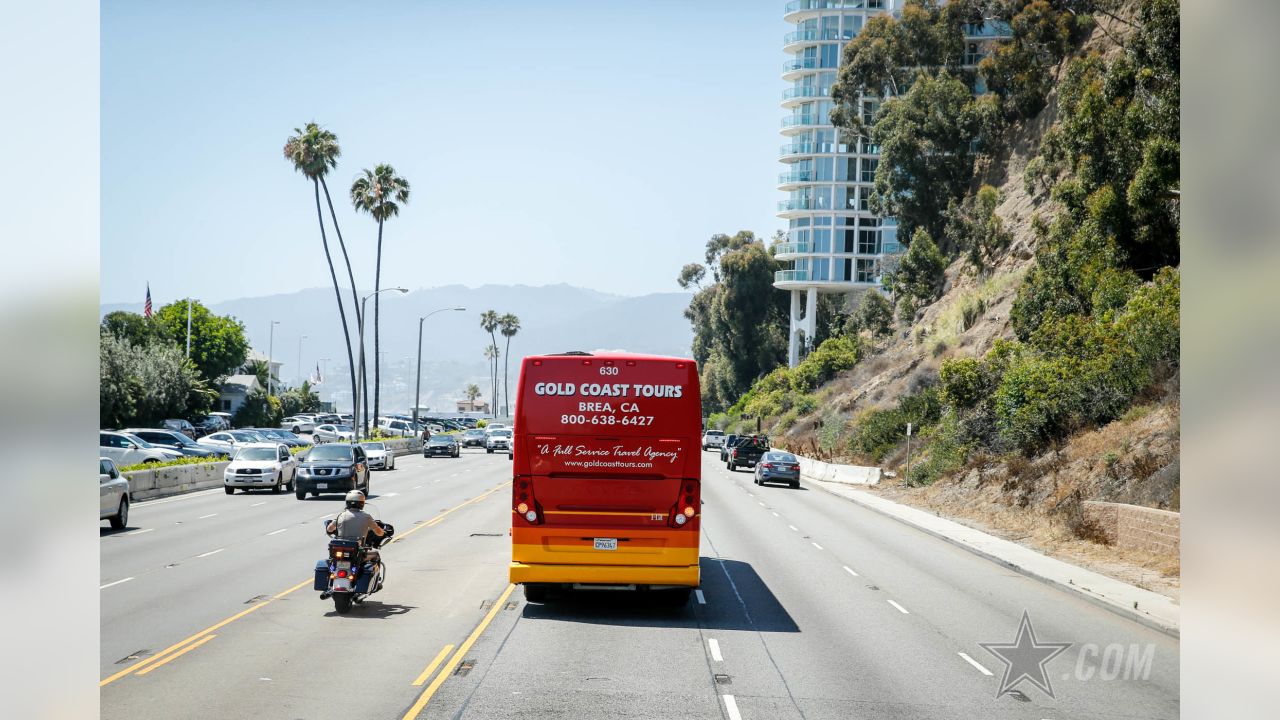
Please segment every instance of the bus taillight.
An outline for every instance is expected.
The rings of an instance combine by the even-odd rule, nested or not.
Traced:
[[[527,522],[531,524],[542,524],[543,517],[533,492],[532,481],[527,478],[518,478],[513,484],[513,510]]]
[[[668,524],[673,527],[682,527],[697,514],[697,509],[700,504],[698,485],[690,481],[684,481],[680,495],[670,512]]]

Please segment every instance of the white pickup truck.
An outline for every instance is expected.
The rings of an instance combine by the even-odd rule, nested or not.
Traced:
[[[718,448],[722,447],[725,439],[725,435],[722,431],[709,429],[703,434],[701,442],[704,451],[714,448]]]

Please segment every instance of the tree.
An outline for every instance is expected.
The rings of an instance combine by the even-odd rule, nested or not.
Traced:
[[[481,389],[476,384],[468,384],[464,390],[464,394],[470,404],[475,402],[475,401],[482,393]]]
[[[335,168],[340,149],[336,136],[331,132],[320,128],[315,122],[306,124],[305,129],[294,129],[296,134],[288,138],[283,149],[284,157],[313,184],[317,214],[322,240],[322,244],[330,272],[348,356],[348,367],[356,368],[345,310],[324,226],[324,221],[320,200],[320,188],[328,171]],[[351,282],[354,310],[359,321],[359,308],[354,279],[341,235],[337,232]],[[351,374],[351,388],[353,400],[358,396],[357,383],[360,379],[353,370]],[[337,231],[336,215],[333,222]],[[329,194],[325,184],[326,199]],[[332,214],[332,202],[329,208]]]
[[[504,371],[503,386],[504,402],[503,406],[504,414],[510,412],[509,399],[509,380],[508,371],[510,355],[509,351],[510,341],[521,329],[520,322],[516,315],[509,313],[499,317],[500,331],[506,340],[506,345],[504,351]]]
[[[498,352],[495,333],[500,325],[500,317],[494,310],[490,309],[482,313],[480,317],[480,323],[483,329],[491,335],[490,349],[486,351],[485,356],[490,362],[491,400],[491,409],[496,412],[497,404],[496,400],[497,390],[497,364]]]
[[[375,272],[374,365],[374,419],[380,417],[380,344],[379,333],[380,311],[380,297],[376,294],[380,288],[383,231],[385,220],[398,215],[401,204],[408,203],[410,189],[407,180],[395,174],[394,168],[388,164],[378,164],[373,171],[365,169],[362,177],[358,177],[351,186],[350,197],[355,209],[370,214],[378,223],[376,268]]]
[[[244,362],[249,350],[249,344],[244,332],[244,325],[232,317],[215,315],[198,301],[191,301],[191,360],[204,378],[211,383],[237,371]],[[161,307],[153,316],[154,335],[178,349],[185,355],[188,309],[186,300],[180,300]]]
[[[881,293],[875,290],[869,290],[864,293],[856,310],[850,317],[847,325],[850,335],[855,335],[865,330],[875,338],[886,336],[892,333],[893,323],[893,307]]]
[[[150,426],[169,418],[187,418],[208,412],[216,395],[201,378],[196,368],[177,348],[162,342],[136,345],[111,333],[103,333],[100,338],[100,423],[105,427],[122,427],[135,424]]]
[[[913,319],[916,311],[936,298],[940,290],[947,261],[924,228],[918,228],[913,236],[909,247],[897,271],[887,284],[898,294],[898,302],[906,318]]]
[[[261,386],[265,388],[270,386],[276,379],[270,372],[270,363],[266,360],[258,359],[254,359],[246,362],[242,369],[245,374],[253,375]]]
[[[264,390],[255,390],[247,396],[242,404],[233,417],[233,423],[238,427],[278,427],[284,417],[281,399],[276,396],[267,396]]]
[[[100,326],[100,332],[109,333],[125,340],[134,345],[145,345],[156,336],[157,328],[142,315],[126,311],[114,311],[103,316]]]
[[[1004,228],[1002,219],[994,212],[1000,201],[1000,191],[989,185],[983,185],[975,195],[970,195],[959,205],[954,205],[948,209],[945,235],[949,249],[963,253],[970,265],[981,274],[986,270],[997,254],[1008,246],[1013,235]]]
[[[995,109],[990,100],[974,100],[968,85],[944,70],[936,76],[921,75],[904,96],[887,101],[878,114],[873,136],[881,148],[881,158],[876,170],[872,207],[879,214],[897,216],[901,233],[910,234],[917,228],[925,228],[932,235],[942,236],[944,212],[950,204],[963,196],[973,173],[974,157],[971,149],[975,141],[981,142],[985,139],[980,131],[990,134],[997,131],[999,123],[994,120]]]
[[[677,282],[682,289],[688,289],[691,285],[699,289],[701,288],[701,283],[706,274],[706,267],[698,263],[689,263],[683,267],[680,274],[677,279]]]
[[[316,412],[322,409],[318,394],[313,391],[309,382],[304,380],[299,387],[290,389],[278,395],[280,399],[282,416],[290,416],[302,412]]]

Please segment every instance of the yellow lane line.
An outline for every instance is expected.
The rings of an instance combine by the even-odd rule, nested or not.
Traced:
[[[313,579],[307,579],[267,600],[257,603],[242,611],[190,636],[158,653],[131,665],[100,681],[99,685],[102,687],[157,661],[201,638],[299,589],[312,583]],[[447,515],[465,506],[484,499],[509,485],[508,481],[478,496],[445,511],[430,520],[397,537],[396,541],[421,528],[438,523]]]
[[[215,634],[206,635],[196,642],[138,672],[139,676],[144,675],[160,667],[190,651],[217,637]]]
[[[442,649],[422,673],[416,678],[412,684],[414,686],[421,686],[426,680],[444,660],[447,655],[455,646],[451,644],[447,644]]]
[[[461,503],[449,509],[442,512],[435,517],[414,527],[407,531],[398,535],[392,542],[399,542],[413,533],[423,528],[433,526],[443,520],[445,516],[457,510],[485,499],[497,492],[505,487],[511,485],[509,480],[492,489],[482,494]]]
[[[507,599],[515,588],[515,584],[510,584],[494,604],[483,619],[454,654],[445,666],[404,716],[402,720],[415,720],[442,684],[453,671],[462,659],[503,606]]]

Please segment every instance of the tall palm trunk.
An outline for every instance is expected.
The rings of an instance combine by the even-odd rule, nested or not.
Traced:
[[[375,309],[374,332],[375,349],[374,356],[374,413],[373,417],[375,426],[380,416],[380,352],[379,331],[380,309],[380,296],[375,294]],[[377,254],[375,276],[375,293],[380,290],[380,274],[383,231],[383,221],[379,218],[378,227]]]
[[[497,376],[498,350],[496,344],[496,337],[491,331],[491,345],[493,349],[493,357],[491,363],[491,411],[497,418]]]
[[[509,334],[506,338],[505,354],[503,360],[503,379],[504,415],[509,415],[509,356],[509,349],[511,336]]]
[[[348,325],[345,315],[345,311],[336,274],[323,224],[323,216],[320,201],[320,183],[313,179],[318,219],[322,236],[322,241],[334,288],[342,325],[348,358],[348,366],[351,370],[351,383],[353,406],[357,388],[357,380],[354,360]]]
[[[346,268],[348,273],[356,318],[358,325],[362,323],[360,301],[349,258],[332,203],[330,193],[322,175],[319,180],[324,193],[339,242]],[[360,376],[359,380],[362,391],[359,395],[362,399],[363,413],[361,417],[367,419],[368,413],[368,387],[365,369],[363,363],[360,368]],[[353,415],[357,415],[357,409],[353,407]],[[353,386],[353,404],[354,402],[355,391]],[[355,371],[353,363],[353,376]]]

